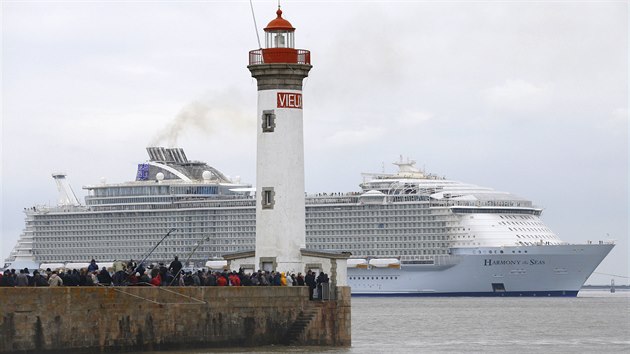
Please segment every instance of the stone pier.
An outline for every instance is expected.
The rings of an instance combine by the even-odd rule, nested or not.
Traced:
[[[71,353],[190,348],[215,348],[284,345],[351,346],[351,328],[350,287],[337,287],[337,301],[309,301],[307,287],[62,287],[54,288],[42,287],[0,288],[0,353]]]

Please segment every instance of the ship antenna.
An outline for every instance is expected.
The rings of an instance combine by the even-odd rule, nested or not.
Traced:
[[[252,0],[250,0],[250,6],[253,20],[258,44],[259,45],[259,49],[262,49],[262,47],[259,36],[258,29],[254,12],[253,3],[252,5]]]

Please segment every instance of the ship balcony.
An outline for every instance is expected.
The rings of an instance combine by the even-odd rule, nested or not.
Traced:
[[[272,64],[280,63],[295,64],[303,64],[310,65],[310,50],[287,48],[266,48],[264,49],[257,49],[249,52],[249,65]]]

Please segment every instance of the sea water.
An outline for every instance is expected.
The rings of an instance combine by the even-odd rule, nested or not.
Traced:
[[[265,347],[218,349],[200,349],[165,352],[171,354],[244,353],[344,353],[348,354],[363,353],[520,353],[630,353],[630,292],[619,290],[613,294],[604,291],[582,290],[576,298],[551,298],[547,297],[505,298],[352,298],[352,347],[346,348],[269,346]]]

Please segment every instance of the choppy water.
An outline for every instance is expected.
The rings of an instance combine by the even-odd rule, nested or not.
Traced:
[[[352,347],[340,349],[316,347],[268,347],[195,350],[165,352],[171,354],[245,353],[343,353],[347,354],[364,353],[459,353],[463,352],[492,353],[606,353],[617,352],[630,353],[630,292],[620,291],[614,294],[603,291],[581,291],[576,298],[352,298]]]

